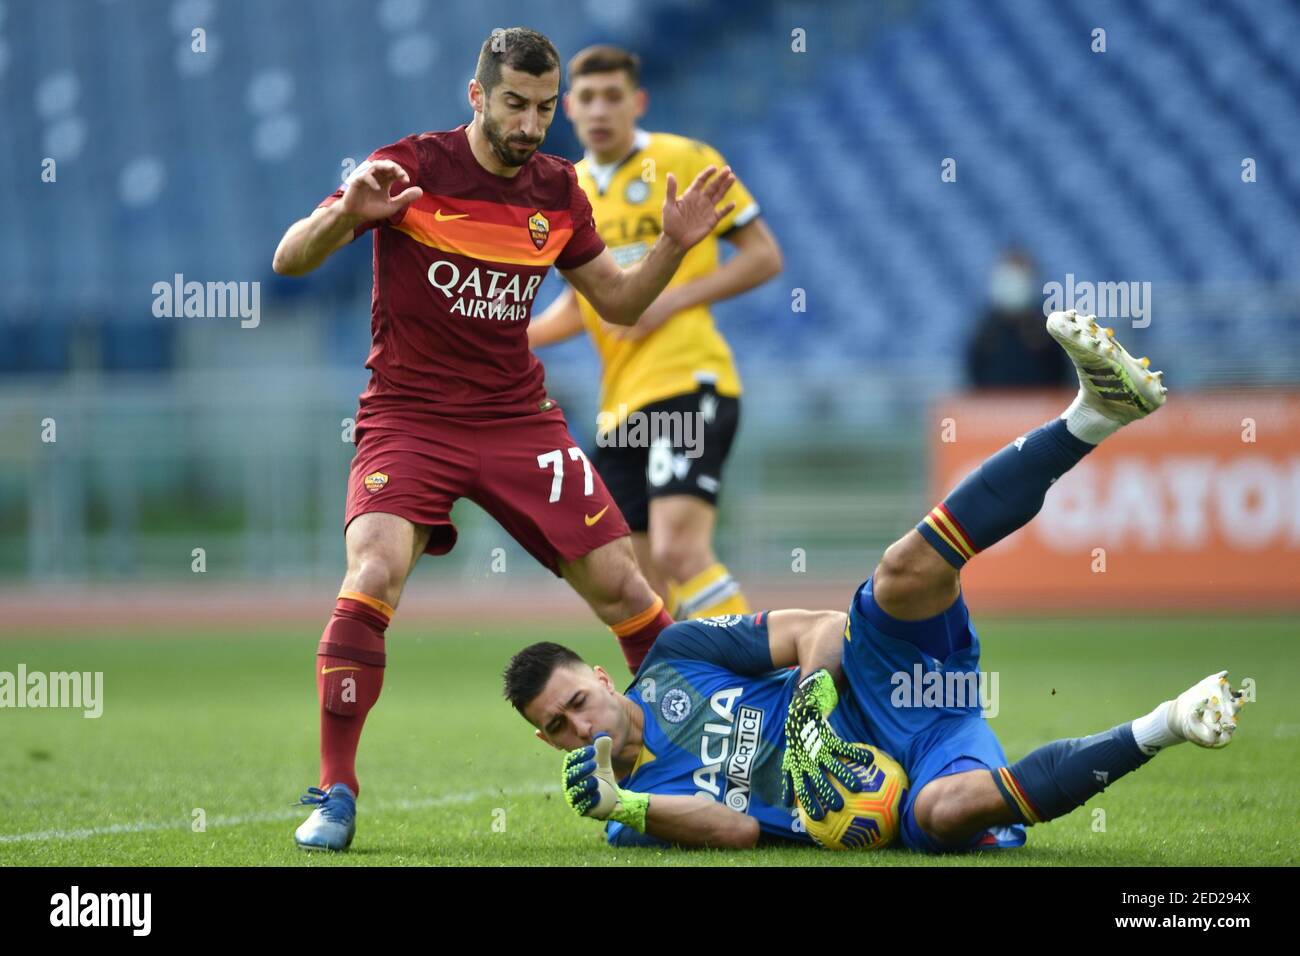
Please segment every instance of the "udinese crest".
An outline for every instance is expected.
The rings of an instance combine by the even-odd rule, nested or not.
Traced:
[[[673,688],[665,693],[661,701],[661,712],[664,718],[671,723],[679,723],[688,717],[692,709],[691,700],[688,694],[680,688]]]

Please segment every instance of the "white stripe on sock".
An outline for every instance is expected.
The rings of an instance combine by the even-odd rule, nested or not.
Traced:
[[[679,609],[684,616],[689,617],[699,609],[707,607],[733,595],[739,591],[739,585],[730,575],[726,575],[688,601],[681,601]]]

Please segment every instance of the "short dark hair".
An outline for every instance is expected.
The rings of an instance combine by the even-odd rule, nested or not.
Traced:
[[[503,65],[538,77],[559,67],[560,59],[557,49],[547,37],[533,30],[521,26],[494,30],[481,47],[474,78],[488,94],[500,82]]]
[[[537,642],[525,648],[514,655],[504,671],[504,696],[522,715],[525,708],[541,693],[555,670],[560,667],[586,663],[582,657],[570,649],[554,642]]]
[[[622,48],[610,45],[594,45],[581,50],[569,62],[567,68],[567,78],[570,86],[578,76],[615,71],[623,71],[630,79],[633,87],[640,87],[641,62],[636,54]]]

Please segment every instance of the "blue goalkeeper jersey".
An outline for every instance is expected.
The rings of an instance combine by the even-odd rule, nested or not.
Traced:
[[[662,631],[625,694],[644,712],[643,746],[631,773],[619,783],[624,789],[651,794],[701,795],[756,818],[764,835],[809,842],[796,810],[782,805],[782,756],[785,745],[784,723],[799,677],[799,668],[773,669],[765,612],[678,622]],[[612,821],[607,826],[608,841],[615,845],[666,845],[661,841]]]

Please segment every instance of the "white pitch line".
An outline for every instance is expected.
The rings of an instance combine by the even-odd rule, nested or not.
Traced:
[[[159,822],[142,821],[89,828],[37,831],[13,834],[0,834],[0,844],[86,839],[103,835],[191,829],[192,820]],[[393,801],[364,806],[366,813],[426,809],[463,804],[494,797],[538,796],[557,789],[555,784],[533,783],[521,786],[504,793],[499,789],[462,792],[433,797]],[[305,804],[296,804],[279,810],[253,814],[221,816],[209,818],[206,823],[207,828],[236,826],[295,819],[312,808]]]

